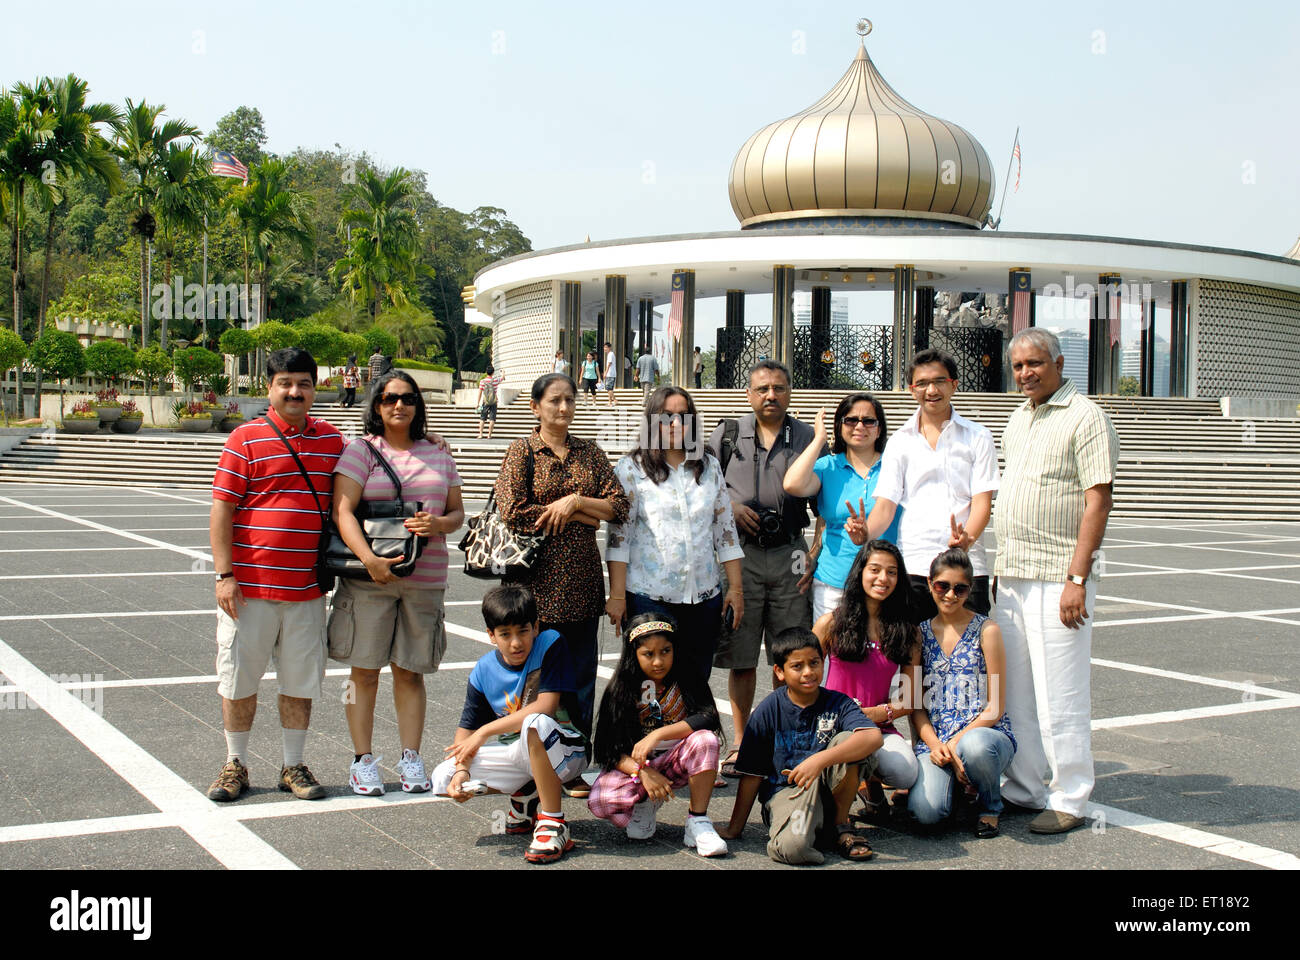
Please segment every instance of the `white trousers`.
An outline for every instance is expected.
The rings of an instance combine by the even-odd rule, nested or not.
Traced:
[[[840,603],[844,592],[842,588],[836,588],[813,578],[812,585],[812,616],[814,625],[825,613],[833,611]]]
[[[1090,662],[1092,617],[1095,611],[1096,581],[1090,579],[1085,589],[1089,619],[1077,630],[1062,625],[1058,608],[1064,584],[1002,576],[998,582],[995,616],[1002,633],[1006,654],[1006,709],[1018,746],[1004,777],[1003,798],[1027,807],[1045,807],[1082,818],[1095,782],[1091,744]],[[1051,777],[1046,791],[1043,784],[1044,775]]]

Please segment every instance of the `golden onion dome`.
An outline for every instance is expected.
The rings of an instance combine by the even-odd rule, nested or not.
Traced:
[[[847,72],[824,97],[800,113],[765,126],[746,140],[733,161],[729,185],[732,207],[743,228],[781,225],[784,221],[835,218],[921,219],[981,228],[991,207],[995,179],[988,155],[978,141],[959,125],[929,115],[908,103],[883,79],[862,44]],[[870,23],[861,21],[859,34],[870,33]]]

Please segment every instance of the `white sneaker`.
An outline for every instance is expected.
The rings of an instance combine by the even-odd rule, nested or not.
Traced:
[[[717,833],[711,820],[706,816],[687,816],[683,842],[686,847],[694,847],[699,856],[708,857],[725,855],[728,850],[725,840]]]
[[[626,828],[626,834],[629,839],[640,840],[652,838],[656,830],[656,813],[660,803],[646,799],[634,805],[632,809],[631,818]]]
[[[398,764],[402,791],[409,793],[427,792],[431,790],[431,782],[426,772],[424,763],[420,754],[407,748]]]
[[[352,791],[356,794],[363,796],[381,796],[385,793],[379,766],[382,756],[376,757],[369,753],[362,756],[360,760],[351,763],[349,781]]]

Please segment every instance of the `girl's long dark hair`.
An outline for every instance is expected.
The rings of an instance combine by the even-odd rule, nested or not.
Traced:
[[[909,581],[903,557],[897,546],[887,541],[876,539],[863,546],[857,555],[846,580],[842,600],[833,613],[831,635],[827,645],[828,651],[841,660],[852,662],[862,662],[870,650],[869,632],[870,618],[868,614],[866,592],[862,583],[863,572],[871,554],[881,552],[889,554],[897,564],[898,578],[895,590],[880,604],[879,619],[882,651],[890,661],[902,665],[910,664],[913,650],[919,634],[912,618]]]
[[[593,749],[594,759],[606,770],[614,768],[622,757],[630,754],[632,748],[643,736],[639,712],[641,689],[646,679],[637,657],[639,639],[633,642],[623,641],[621,655],[614,677],[604,691],[599,707],[595,729]],[[681,636],[676,630],[676,622],[670,615],[654,612],[637,615],[624,625],[625,636],[638,624],[659,620],[672,624],[675,631],[667,636],[674,642],[674,663],[663,682],[666,687],[676,683],[683,697],[687,715],[702,713],[709,716],[711,729],[718,734],[721,744],[723,736],[714,698],[708,688],[679,671],[680,660],[677,654],[677,642]]]
[[[670,473],[664,454],[661,440],[660,425],[668,397],[679,396],[685,399],[688,409],[682,424],[682,442],[685,449],[690,450],[695,444],[700,426],[698,412],[690,393],[685,389],[672,385],[665,385],[656,389],[650,396],[645,406],[643,423],[638,443],[630,455],[634,463],[657,485],[665,481]],[[701,457],[688,457],[685,463],[686,468],[692,470],[699,485],[705,466],[705,458],[710,455],[706,450]]]

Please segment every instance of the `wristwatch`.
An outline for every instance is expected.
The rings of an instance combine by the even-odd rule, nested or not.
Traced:
[[[1082,586],[1086,584],[1087,580],[1087,576],[1079,576],[1071,574],[1067,574],[1067,582]]]
[[[230,578],[234,577],[234,571],[224,573],[220,573],[216,574],[216,582],[219,583],[224,580]]]

